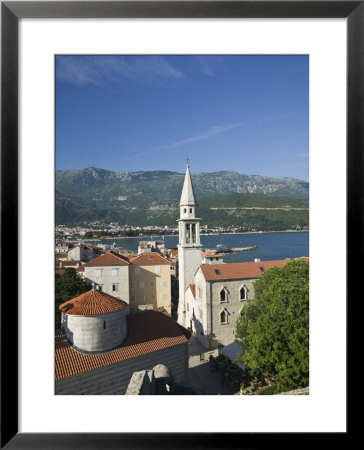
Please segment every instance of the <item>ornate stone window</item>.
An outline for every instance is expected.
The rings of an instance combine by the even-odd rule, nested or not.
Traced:
[[[244,286],[242,286],[239,292],[239,297],[241,302],[242,301],[247,300],[247,296],[248,292],[247,288]]]
[[[220,303],[224,302],[228,302],[228,292],[226,288],[224,286],[220,291],[219,296],[220,294]]]
[[[220,324],[227,324],[228,322],[228,313],[226,309],[224,308],[225,309],[221,310],[220,315]]]

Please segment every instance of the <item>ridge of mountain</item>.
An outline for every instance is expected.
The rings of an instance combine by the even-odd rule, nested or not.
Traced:
[[[125,224],[132,211],[133,221],[143,221],[147,212],[173,212],[178,205],[184,179],[184,173],[163,170],[130,172],[126,171],[120,172],[91,167],[82,170],[74,169],[64,171],[56,170],[56,223],[71,223],[96,219],[115,220]],[[194,190],[198,201],[210,197],[231,194],[264,194],[274,197],[287,197],[304,200],[308,200],[309,186],[307,182],[292,178],[275,178],[263,175],[248,175],[229,170],[209,173],[205,172],[191,174]]]

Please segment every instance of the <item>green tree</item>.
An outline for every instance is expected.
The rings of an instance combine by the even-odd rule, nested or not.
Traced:
[[[71,299],[76,297],[81,294],[90,290],[91,286],[80,278],[74,268],[66,268],[62,276],[56,275],[55,282],[55,323],[56,329],[61,329],[61,314],[59,310],[59,306],[63,303]]]
[[[274,267],[262,274],[255,284],[255,298],[248,301],[237,324],[236,336],[240,339],[242,350],[239,356],[239,360],[248,366],[254,376],[261,372],[274,376],[279,390],[287,390],[307,386],[309,382],[309,263],[302,258],[289,261],[280,268]]]

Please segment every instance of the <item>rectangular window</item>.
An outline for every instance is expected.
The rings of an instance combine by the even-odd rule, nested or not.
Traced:
[[[150,299],[153,300],[155,299],[155,295],[154,294],[150,294]]]
[[[160,274],[160,266],[155,266],[155,272],[156,274]]]
[[[112,269],[112,275],[113,277],[116,276],[114,277],[118,276],[118,269],[116,268],[117,269]]]
[[[150,287],[153,288],[155,287],[155,282],[154,281],[150,281]]]
[[[168,294],[164,293],[162,295],[162,300],[167,300],[167,295]]]
[[[140,267],[134,267],[134,274],[139,275],[140,273]]]
[[[143,302],[145,299],[145,295],[143,294],[139,294],[138,297],[138,302]]]
[[[144,281],[139,281],[139,287],[140,289],[144,289]]]
[[[162,280],[162,287],[167,287],[167,281],[166,280]]]
[[[112,287],[112,291],[114,292],[118,292],[118,284],[113,284]]]
[[[96,277],[102,277],[102,269],[96,269]]]

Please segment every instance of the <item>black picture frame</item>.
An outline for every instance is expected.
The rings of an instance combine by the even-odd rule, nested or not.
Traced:
[[[18,278],[17,269],[19,244],[13,240],[18,233],[18,21],[22,18],[242,18],[347,18],[347,24],[347,204],[347,296],[358,289],[362,265],[354,262],[353,255],[363,255],[363,198],[364,100],[364,1],[259,1],[113,1],[71,2],[53,1],[1,1],[1,211],[1,429],[1,448],[12,449],[58,449],[73,448],[77,449],[130,448],[256,448],[262,446],[262,440],[271,440],[272,434],[244,433],[243,440],[240,433],[167,433],[141,433],[137,434],[107,433],[18,433],[18,325],[8,317],[17,318]],[[286,446],[293,435],[288,433],[280,436],[280,446]],[[310,432],[300,437],[300,444],[310,437]],[[67,413],[59,411],[61,419]],[[318,437],[317,432],[314,437],[316,444]],[[347,437],[348,432],[339,434]],[[72,421],[72,412],[68,418]]]

